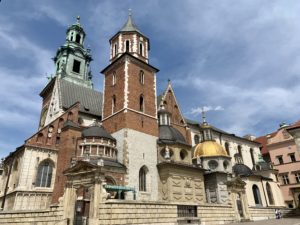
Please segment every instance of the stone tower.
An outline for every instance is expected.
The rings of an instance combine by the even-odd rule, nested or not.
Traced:
[[[125,185],[135,188],[138,194],[137,197],[141,199],[153,200],[157,199],[157,178],[158,176],[156,166],[157,162],[156,149],[156,145],[158,134],[156,87],[156,75],[157,69],[148,63],[149,39],[139,31],[133,20],[130,12],[128,19],[120,31],[115,34],[110,40],[110,65],[105,68],[102,72],[104,76],[103,111],[102,113],[103,125],[117,140],[118,156],[118,160],[127,167],[127,174],[125,178]],[[143,179],[139,180],[139,175],[143,175]]]

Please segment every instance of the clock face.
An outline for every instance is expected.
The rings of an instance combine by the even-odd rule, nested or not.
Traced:
[[[43,127],[45,123],[46,118],[48,110],[48,107],[45,107],[42,111],[41,115],[40,126],[41,127]]]

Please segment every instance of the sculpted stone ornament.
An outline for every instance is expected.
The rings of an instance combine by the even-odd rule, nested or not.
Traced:
[[[170,151],[168,147],[169,146],[166,146],[165,151],[165,158],[166,160],[170,160]]]

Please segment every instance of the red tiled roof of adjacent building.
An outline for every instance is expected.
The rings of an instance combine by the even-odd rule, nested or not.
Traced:
[[[271,138],[269,137],[274,137],[277,133],[279,131],[275,131],[275,132],[268,134],[267,135],[256,138],[255,141],[261,143],[262,147],[261,150],[262,155],[268,154],[268,150],[266,146],[267,145],[267,141],[268,137]],[[292,124],[286,128],[288,129],[300,127],[300,120],[298,120],[298,121],[293,124]]]
[[[255,141],[261,143],[262,147],[261,148],[261,154],[263,155],[268,154],[268,150],[266,146],[268,142],[267,141],[268,137],[273,137],[277,134],[277,130],[276,132],[274,132],[270,134],[256,138]]]

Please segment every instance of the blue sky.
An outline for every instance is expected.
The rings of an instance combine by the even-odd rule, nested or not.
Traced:
[[[158,93],[162,92],[166,86],[168,78],[172,81],[180,107],[186,117],[200,121],[199,109],[205,106],[208,111],[207,118],[209,122],[226,131],[240,135],[251,133],[257,136],[270,132],[278,128],[278,124],[283,121],[291,123],[299,119],[300,103],[300,1],[248,0],[243,1],[229,0],[224,1],[214,0],[207,1],[177,0],[141,0],[137,1],[123,0],[110,0],[106,1],[92,0],[63,0],[59,1],[47,0],[40,1],[34,0],[19,1],[15,0],[1,0],[0,5],[0,154],[1,158],[20,145],[37,130],[41,106],[41,100],[38,94],[47,83],[46,76],[54,73],[53,58],[58,47],[64,43],[66,30],[69,25],[75,22],[77,14],[81,16],[81,23],[87,34],[85,46],[90,45],[93,57],[92,68],[96,90],[102,90],[102,75],[98,72],[108,64],[109,56],[109,39],[120,29],[127,19],[128,9],[132,9],[134,20],[142,32],[149,37],[151,42],[150,63],[161,70],[157,75]]]

